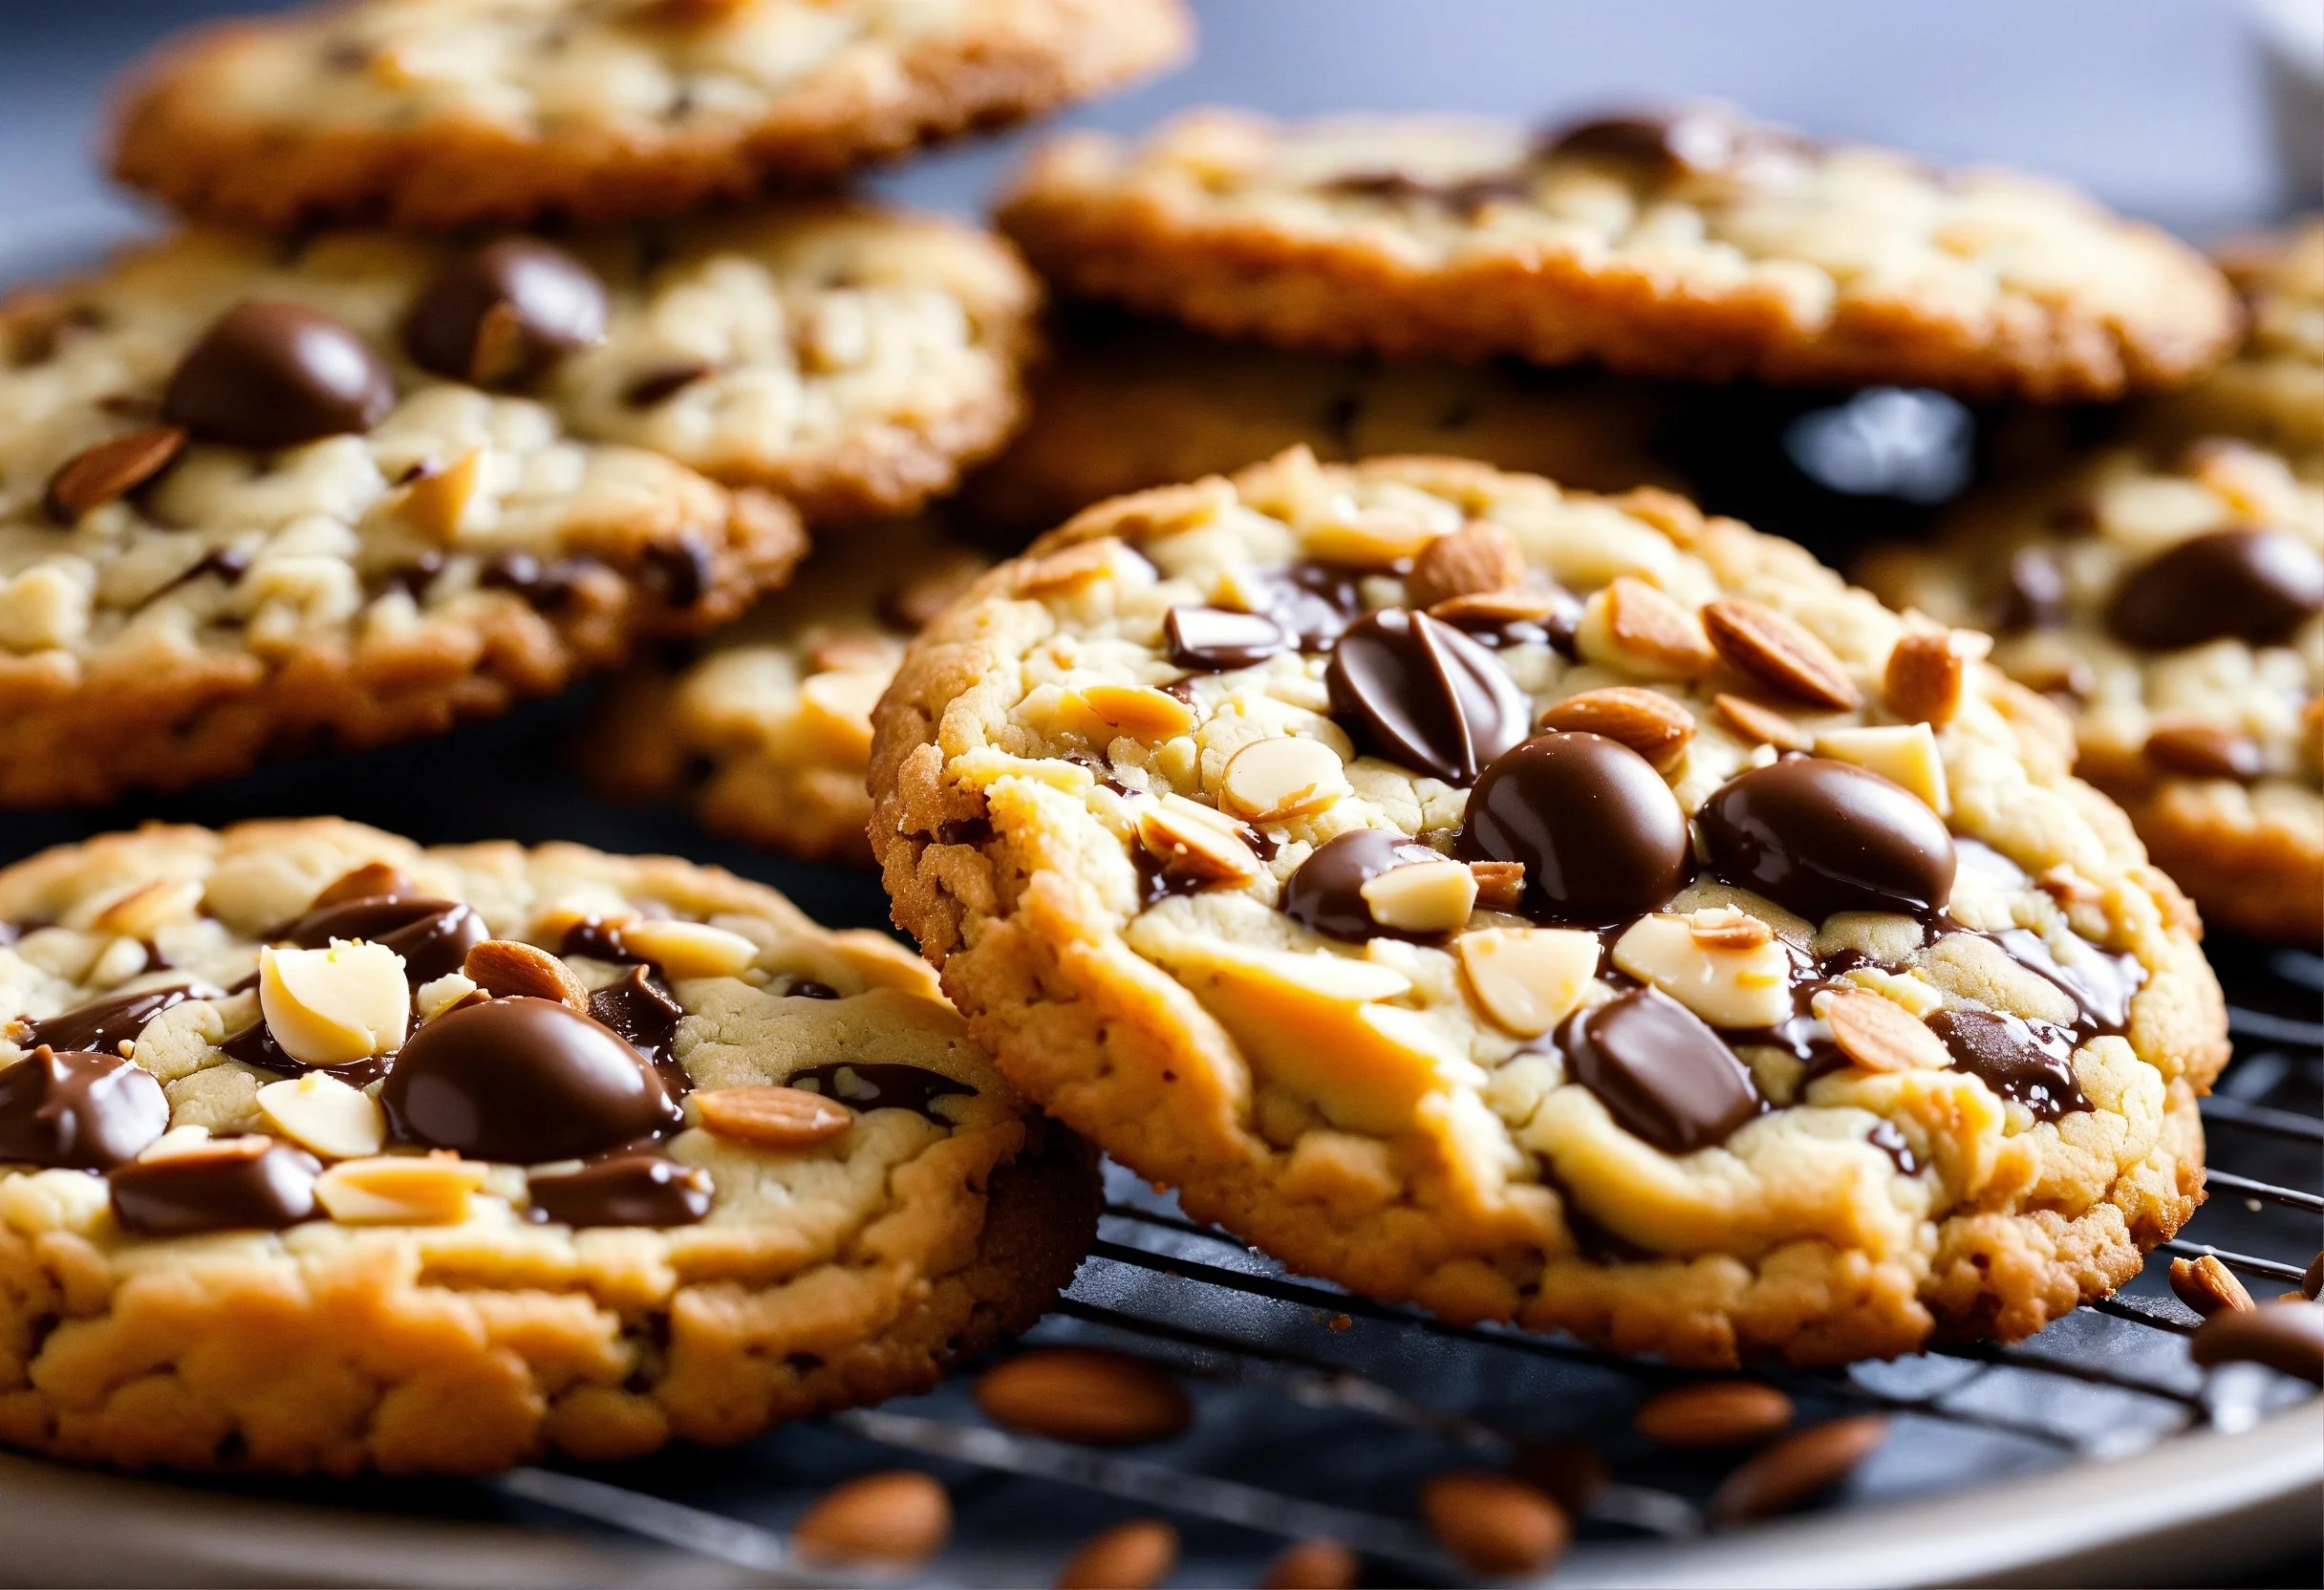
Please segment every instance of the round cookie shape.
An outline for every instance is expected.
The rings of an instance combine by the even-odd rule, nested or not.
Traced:
[[[2217,926],[2302,946],[2324,936],[2324,454],[2290,452],[2227,435],[2191,440],[2145,440],[2065,456],[2026,479],[1989,489],[1956,507],[1930,545],[1882,548],[1864,559],[1860,575],[1891,603],[1993,633],[1992,661],[2014,679],[2044,695],[2070,719],[2079,773],[2126,807],[2150,853]]]
[[[13,1213],[0,1235],[0,1332],[26,1337],[35,1317],[71,1326],[28,1348],[27,1382],[0,1410],[0,1444],[111,1465],[266,1472],[486,1472],[552,1453],[599,1462],[685,1441],[741,1441],[773,1423],[930,1385],[957,1358],[1031,1322],[1071,1275],[1095,1229],[1093,1156],[1009,1090],[918,961],[875,934],[823,931],[766,888],[675,860],[495,844],[427,849],[351,823],[305,819],[211,830],[159,826],[59,848],[0,870],[0,1196]],[[382,998],[410,1018],[373,1031],[359,1062],[304,1065],[308,1039],[362,1028]],[[441,948],[447,921],[477,929],[449,972],[404,960],[387,942]],[[222,1381],[200,1366],[257,1334],[270,1350]],[[100,1034],[105,1049],[63,1054],[36,1040],[72,1027]],[[183,1383],[167,1414],[140,1391],[160,1372]]]
[[[114,174],[188,213],[280,228],[327,221],[379,220],[406,229],[523,224],[557,217],[587,225],[684,215],[784,188],[826,187],[851,171],[922,146],[1037,115],[1172,65],[1191,48],[1191,22],[1178,0],[963,0],[900,9],[861,1],[757,0],[747,5],[527,0],[482,12],[431,0],[363,0],[202,29],[164,46],[126,87],[113,152]],[[451,58],[484,68],[446,74],[434,65]]]
[[[1001,222],[1048,277],[1074,293],[1302,351],[1481,358],[1511,354],[1544,365],[1594,361],[1622,374],[1713,380],[1929,385],[1977,397],[2098,398],[2184,383],[2218,363],[2233,343],[2240,318],[2228,283],[2193,249],[2057,185],[1998,171],[1944,174],[1908,156],[1866,147],[1824,146],[1728,115],[1621,120],[1537,136],[1514,124],[1449,117],[1344,118],[1285,125],[1236,111],[1185,114],[1136,143],[1091,132],[1063,135],[1038,152],[999,208]]]
[[[1911,1350],[1941,1331],[2015,1338],[2134,1274],[2200,1199],[2195,1101],[2225,1058],[2224,1014],[2186,904],[2146,862],[2120,811],[2074,778],[2053,717],[1977,658],[1977,639],[1890,612],[1791,547],[1656,491],[1597,498],[1458,460],[1403,458],[1333,468],[1298,450],[1236,475],[1100,504],[987,576],[915,639],[878,715],[872,835],[894,908],[1005,1072],[1037,1100],[1207,1218],[1308,1273],[1463,1320],[1502,1319],[1692,1364],[1823,1363]],[[1553,601],[1579,609],[1571,627],[1511,629],[1483,656],[1543,731],[1505,751],[1466,789],[1372,732],[1330,683],[1335,648],[1391,612],[1441,620]],[[1277,615],[1284,590],[1346,591],[1345,615],[1237,664],[1190,671],[1177,616],[1195,610]]]

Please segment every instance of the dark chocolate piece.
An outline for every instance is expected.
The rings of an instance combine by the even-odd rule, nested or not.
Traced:
[[[200,440],[260,449],[284,448],[334,435],[367,431],[385,418],[396,402],[395,385],[386,367],[360,337],[334,320],[297,304],[250,300],[225,312],[183,356],[165,388],[161,416]]]
[[[1292,639],[1273,619],[1263,614],[1240,612],[1216,608],[1181,606],[1171,609],[1164,617],[1165,640],[1173,662],[1183,669],[1215,672],[1249,667],[1292,647]]]
[[[882,1108],[906,1108],[942,1126],[953,1124],[932,1107],[937,1100],[954,1095],[974,1095],[976,1088],[923,1067],[902,1064],[840,1062],[806,1068],[784,1080],[786,1085],[838,1100],[863,1113]]]
[[[1670,788],[1642,756],[1611,739],[1588,733],[1563,732],[1539,736],[1518,744],[1486,769],[1473,792],[1453,849],[1463,860],[1517,862],[1527,869],[1521,911],[1552,922],[1603,926],[1661,907],[1687,882],[1693,865],[1686,817]]]
[[[1901,785],[1845,762],[1795,756],[1741,774],[1713,792],[1697,814],[1713,871],[1721,880],[1754,892],[1816,923],[1842,910],[1930,914],[1949,898],[1957,862],[1946,824],[1929,806]]]
[[[528,1180],[530,1219],[577,1227],[631,1226],[667,1227],[697,1223],[707,1215],[713,1192],[707,1171],[652,1153],[627,1153],[596,1161],[570,1172],[534,1175]]]
[[[608,321],[605,287],[585,265],[566,251],[539,239],[504,238],[465,254],[445,268],[417,298],[405,325],[405,345],[416,363],[439,375],[482,386],[503,386],[534,377],[563,355],[602,341]]]
[[[2002,1012],[1962,1009],[1938,1011],[1926,1022],[1944,1042],[1960,1069],[1980,1079],[1996,1093],[2025,1105],[2038,1119],[2049,1120],[2092,1107],[2079,1085],[2073,1066],[2074,1035],[2061,1027]]]
[[[1528,735],[1529,700],[1494,653],[1459,630],[1421,612],[1392,608],[1359,618],[1337,641],[1324,677],[1334,714],[1363,750],[1453,784],[1470,784],[1490,763]]]
[[[14,1161],[42,1167],[104,1171],[134,1158],[168,1128],[170,1107],[158,1080],[133,1063],[112,1054],[82,1051],[58,1052],[43,1044],[27,1057],[0,1071],[0,1162]]]
[[[114,995],[31,1023],[21,1044],[28,1049],[45,1044],[58,1052],[78,1051],[116,1052],[120,1042],[135,1040],[151,1019],[194,996],[188,985],[179,985]]]
[[[1996,633],[2007,634],[2057,627],[2064,622],[2066,594],[2064,572],[2054,551],[2036,547],[2020,549],[2011,559],[2002,584],[1990,602],[1992,626]]]
[[[367,940],[386,947],[403,958],[406,979],[416,988],[462,968],[468,951],[490,935],[482,918],[469,907],[457,901],[422,895],[380,895],[355,898],[314,909],[269,935],[308,949],[327,948],[334,939]]]
[[[1570,1078],[1591,1090],[1624,1129],[1668,1153],[1685,1153],[1721,1143],[1763,1107],[1750,1073],[1720,1036],[1683,1005],[1653,988],[1640,988],[1568,1018],[1558,1031],[1557,1042],[1565,1057]]]
[[[313,1187],[322,1166],[312,1154],[286,1143],[263,1138],[242,1138],[205,1145],[189,1152],[118,1166],[108,1176],[113,1213],[123,1229],[135,1235],[164,1237],[232,1229],[280,1230],[318,1216]]]
[[[2284,643],[2308,617],[2324,609],[2324,557],[2298,538],[2279,530],[2244,528],[2212,531],[2180,543],[2129,572],[2117,590],[2105,614],[2108,630],[2125,644],[2147,651],[2176,650],[2231,636],[2258,646]]]
[[[1443,859],[1435,849],[1405,835],[1382,829],[1361,828],[1337,835],[1318,848],[1284,882],[1279,908],[1316,932],[1337,938],[1359,941],[1381,935],[1428,942],[1443,935],[1409,934],[1377,924],[1361,891],[1373,878],[1399,866]]]
[[[1815,147],[1792,130],[1752,121],[1718,107],[1703,106],[1676,112],[1638,112],[1603,117],[1559,129],[1541,142],[1546,157],[1590,157],[1641,167],[1660,176],[1727,176],[1751,181],[1769,181],[1795,176],[1803,170]]]

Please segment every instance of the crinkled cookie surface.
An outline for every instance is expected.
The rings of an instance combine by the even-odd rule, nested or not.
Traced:
[[[1101,134],[1067,134],[1039,152],[1001,208],[1001,223],[1059,286],[1220,332],[1302,348],[1476,357],[1508,353],[1547,364],[1591,359],[1625,373],[1691,378],[1929,385],[1973,395],[2095,398],[2190,380],[2229,351],[2240,318],[2227,283],[2192,249],[2054,183],[1995,170],[1942,174],[1893,151],[1813,144],[1789,132],[1710,111],[1604,118],[1535,139],[1517,125],[1439,118],[1344,118],[1283,126],[1235,111],[1194,112],[1133,145]]]
[[[1900,619],[1789,546],[1655,491],[1596,499],[1465,462],[1405,459],[1324,468],[1298,450],[1240,474],[1102,504],[989,576],[915,642],[876,719],[873,840],[895,908],[1012,1082],[1139,1172],[1177,1184],[1184,1206],[1306,1271],[1461,1319],[1507,1319],[1689,1363],[1831,1362],[1912,1350],[1936,1335],[2016,1338],[2127,1278],[2201,1198],[2196,1099],[2226,1057],[2222,1005],[2185,902],[2146,861],[2120,812],[2067,773],[2071,740],[2055,711],[1977,660],[1981,637]]]
[[[0,872],[0,1440],[62,1456],[123,1464],[275,1472],[485,1472],[551,1452],[596,1460],[646,1452],[672,1439],[735,1441],[781,1420],[929,1385],[952,1359],[1034,1319],[1077,1264],[1095,1219],[1088,1157],[1012,1095],[917,963],[874,934],[824,932],[768,889],[674,860],[498,844],[430,849],[352,824],[310,819],[208,830],[158,827],[55,849]]]
[[[128,89],[113,159],[116,175],[189,213],[273,226],[347,219],[429,228],[564,219],[592,224],[681,214],[777,188],[815,184],[922,144],[1039,114],[1170,65],[1188,51],[1192,28],[1178,0],[349,0],[283,16],[226,24],[167,46]]]

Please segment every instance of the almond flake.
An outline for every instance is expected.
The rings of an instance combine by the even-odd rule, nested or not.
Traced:
[[[1861,704],[1861,694],[1828,646],[1791,617],[1762,604],[1739,598],[1720,598],[1704,606],[1701,618],[1711,644],[1730,665],[1774,690],[1810,705],[1835,711],[1853,710]]]
[[[1913,632],[1901,638],[1890,655],[1883,675],[1883,699],[1890,711],[1903,720],[1941,726],[1949,721],[1961,704],[1966,676],[1966,661],[1946,632]]]
[[[1457,597],[1514,589],[1521,584],[1526,573],[1522,551],[1508,531],[1489,521],[1472,521],[1455,530],[1431,541],[1420,551],[1406,583],[1407,602],[1410,607],[1425,608]]]
[[[1668,774],[1678,765],[1694,732],[1694,718],[1679,701],[1658,692],[1636,687],[1609,687],[1582,693],[1552,704],[1539,715],[1538,729],[1591,733],[1617,741],[1645,758],[1659,772]]]
[[[1896,1003],[1875,993],[1851,989],[1818,995],[1813,1002],[1814,1012],[1830,1024],[1837,1045],[1856,1064],[1869,1070],[1883,1072],[1944,1068],[1951,1064],[1950,1054],[1932,1029]]]
[[[1483,911],[1515,912],[1521,900],[1524,884],[1524,868],[1521,862],[1482,861],[1469,863],[1470,870],[1477,884],[1476,908]]]
[[[819,1145],[844,1135],[854,1120],[854,1111],[843,1102],[799,1088],[772,1085],[755,1085],[702,1091],[691,1095],[703,1128],[717,1136],[773,1149],[797,1150]]]
[[[2218,1257],[2206,1254],[2194,1258],[2183,1257],[2172,1259],[2167,1278],[2173,1293],[2193,1311],[2206,1318],[2224,1312],[2255,1310],[2256,1305],[2243,1283]]]
[[[527,942],[493,938],[475,945],[467,952],[462,970],[464,977],[487,994],[496,997],[531,997],[561,1003],[584,1017],[590,1013],[589,990],[558,956]]]
[[[134,431],[92,444],[66,461],[50,478],[42,504],[53,522],[68,526],[77,523],[83,516],[149,482],[171,463],[186,444],[187,432],[176,426],[156,426]]]
[[[1768,744],[1779,751],[1807,751],[1813,743],[1811,737],[1794,721],[1775,709],[1732,694],[1721,693],[1714,697],[1714,706],[1741,738],[1754,744]]]
[[[1577,639],[1586,654],[1603,649],[1608,654],[1592,659],[1646,678],[1692,679],[1707,672],[1717,658],[1699,617],[1666,593],[1640,579],[1625,574],[1588,599]],[[1594,647],[1588,642],[1603,635],[1603,647]]]

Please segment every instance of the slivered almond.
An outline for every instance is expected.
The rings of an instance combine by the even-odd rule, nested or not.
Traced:
[[[149,941],[161,929],[193,916],[205,891],[200,879],[161,879],[140,886],[108,904],[90,924],[97,932]]]
[[[1722,915],[1696,913],[1688,917],[1688,932],[1693,943],[1706,950],[1752,950],[1770,941],[1775,937],[1774,930],[1764,920],[1737,912]]]
[[[1831,1026],[1836,1043],[1852,1061],[1869,1070],[1883,1072],[1942,1068],[1950,1064],[1950,1054],[1933,1030],[1894,1001],[1864,990],[1842,990],[1818,995],[1812,1008]]]
[[[1605,635],[1618,655],[1611,660],[1650,677],[1694,678],[1707,671],[1717,658],[1700,618],[1666,593],[1637,578],[1625,574],[1591,598],[1591,605],[1600,608]],[[1585,608],[1585,628],[1590,615]]]
[[[1483,911],[1515,912],[1521,899],[1524,883],[1524,868],[1521,862],[1470,862],[1470,870],[1477,884],[1476,908]]]
[[[1515,589],[1455,595],[1429,605],[1429,615],[1455,624],[1470,620],[1491,623],[1540,621],[1553,615],[1567,599],[1546,591]]]
[[[1754,744],[1770,744],[1779,751],[1807,751],[1812,745],[1812,738],[1797,724],[1778,711],[1736,695],[1722,693],[1714,697],[1714,705],[1738,735]]]
[[[1460,1472],[1436,1475],[1424,1485],[1420,1509],[1431,1532],[1451,1555],[1474,1573],[1492,1577],[1541,1575],[1563,1552],[1571,1540],[1571,1527],[1562,1510],[1545,1494],[1513,1476],[1480,1472]]]
[[[1889,1427],[1885,1417],[1871,1415],[1831,1421],[1802,1431],[1754,1456],[1732,1472],[1712,1497],[1710,1512],[1712,1521],[1727,1525],[1787,1511],[1803,1503],[1839,1481],[1885,1441]]]
[[[447,542],[453,540],[479,484],[484,449],[480,446],[470,448],[450,463],[430,469],[404,486],[397,502],[397,511],[409,525],[433,540]]]
[[[1186,733],[1194,726],[1194,715],[1186,702],[1151,686],[1095,684],[1084,687],[1079,694],[1091,715],[1118,733],[1142,741],[1157,741]]]
[[[1108,538],[1079,544],[1018,566],[1011,579],[1012,589],[1019,595],[1040,595],[1079,588],[1100,577],[1108,569],[1118,543]]]
[[[1137,828],[1141,844],[1161,865],[1165,873],[1189,878],[1202,884],[1244,884],[1258,877],[1262,868],[1259,858],[1237,832],[1216,821],[1201,820],[1164,803],[1140,812]],[[1212,819],[1219,815],[1199,807]]]
[[[1776,1387],[1754,1381],[1719,1381],[1676,1386],[1648,1398],[1635,1412],[1632,1425],[1641,1434],[1668,1446],[1690,1448],[1728,1446],[1765,1439],[1788,1428],[1794,1416],[1793,1399]]]
[[[2161,724],[2149,734],[2143,747],[2146,760],[2163,770],[2193,778],[2248,781],[2265,770],[2262,748],[2246,734],[2198,721]]]
[[[559,957],[533,945],[516,940],[489,939],[477,944],[466,953],[462,974],[483,990],[495,997],[533,997],[558,1002],[582,1015],[590,1014],[589,989]]]
[[[854,1120],[854,1111],[843,1102],[803,1089],[777,1085],[754,1085],[695,1092],[693,1098],[704,1128],[721,1137],[774,1149],[794,1150],[821,1145],[845,1133]]]
[[[2173,1293],[2193,1311],[2206,1318],[2227,1311],[2250,1311],[2257,1307],[2242,1281],[2215,1256],[2205,1255],[2193,1258],[2180,1257],[2172,1260],[2167,1277]]]
[[[1696,726],[1691,713],[1672,698],[1648,689],[1618,686],[1588,691],[1553,703],[1542,711],[1537,724],[1538,729],[1593,733],[1619,741],[1638,753],[1666,775],[1682,760]]]
[[[186,442],[187,433],[175,425],[138,429],[93,444],[70,458],[50,477],[42,503],[47,513],[57,525],[72,526],[93,510],[124,495],[150,481],[174,461]]]
[[[375,861],[361,865],[341,875],[316,894],[309,909],[314,909],[354,899],[417,893],[417,887],[405,873],[389,864]]]
[[[1829,646],[1787,615],[1763,604],[1740,598],[1718,598],[1702,609],[1702,623],[1712,646],[1730,665],[1780,694],[1827,710],[1852,710],[1861,703],[1861,694]]]
[[[951,1529],[952,1515],[948,1493],[931,1475],[901,1470],[869,1474],[846,1482],[824,1493],[793,1526],[790,1543],[808,1558],[828,1562],[872,1562],[908,1570],[918,1565],[941,1547]]]
[[[1223,802],[1253,822],[1279,822],[1321,810],[1351,791],[1339,754],[1320,741],[1293,736],[1252,741],[1230,756],[1220,778]]]
[[[1513,589],[1520,585],[1526,573],[1522,551],[1508,531],[1490,521],[1471,521],[1456,530],[1432,540],[1419,553],[1406,583],[1408,605],[1424,609],[1455,597]]]
[[[1094,1445],[1131,1445],[1169,1439],[1186,1430],[1193,1419],[1193,1406],[1179,1384],[1154,1364],[1120,1353],[1083,1347],[1049,1347],[1026,1351],[986,1371],[978,1381],[974,1397],[986,1416],[1005,1428],[1072,1442]]]
[[[1892,651],[1883,673],[1883,698],[1890,711],[1907,722],[1922,721],[1940,727],[1950,720],[1961,704],[1968,663],[1947,632],[1924,631],[1904,634]]]

